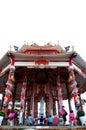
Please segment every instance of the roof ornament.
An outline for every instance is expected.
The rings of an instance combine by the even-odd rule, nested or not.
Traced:
[[[64,47],[66,52],[68,52],[70,48],[70,46],[65,46],[67,47]]]
[[[72,60],[72,59],[77,57],[77,52],[75,52],[70,56],[70,60]]]
[[[10,45],[10,51],[12,51],[12,45]]]
[[[72,45],[72,51],[74,51],[74,45]]]
[[[24,44],[26,44],[26,40],[24,40]]]
[[[14,49],[17,53],[19,51],[19,47],[14,45]]]
[[[45,46],[52,46],[51,42],[52,41],[48,42]]]
[[[32,43],[31,46],[39,46],[35,43]]]
[[[59,46],[59,39],[57,42]]]
[[[13,53],[8,52],[7,51],[7,56],[10,57],[14,56],[11,54]]]

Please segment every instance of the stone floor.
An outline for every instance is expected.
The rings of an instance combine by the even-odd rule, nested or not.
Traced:
[[[10,126],[0,126],[0,130],[86,130],[86,126],[12,126],[14,127]]]

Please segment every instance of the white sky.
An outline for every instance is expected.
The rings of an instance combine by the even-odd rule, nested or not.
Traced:
[[[34,42],[40,45],[47,44],[45,43],[51,42],[51,44],[56,44],[59,40],[59,44],[63,47],[70,45],[70,46],[74,45],[76,51],[80,54],[82,58],[86,61],[86,54],[85,56],[86,48],[86,0],[0,0],[0,48],[0,59],[10,48],[10,44],[13,48],[14,45],[20,47],[24,44],[24,40],[26,43],[30,43]]]
[[[75,46],[75,50],[80,54],[82,58],[86,61],[85,50],[86,50],[85,46],[86,42],[86,0],[1,0],[0,3],[0,46],[1,44],[0,51],[0,59],[9,49],[11,44],[12,46],[16,45],[20,47],[24,44],[24,40],[26,43],[30,43],[34,42],[40,45],[47,44],[45,43],[51,42],[51,44],[60,42],[58,43],[64,47],[70,45],[70,46],[74,45]]]

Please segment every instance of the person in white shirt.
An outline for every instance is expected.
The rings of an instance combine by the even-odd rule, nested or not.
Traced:
[[[32,115],[30,114],[27,119],[27,123],[28,125],[32,125],[33,121]]]
[[[21,107],[19,115],[19,125],[22,125],[23,123],[23,111]]]

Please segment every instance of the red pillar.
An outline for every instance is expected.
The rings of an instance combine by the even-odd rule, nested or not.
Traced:
[[[60,81],[60,77],[59,75],[57,81],[58,87],[57,85],[58,95],[58,111],[59,117],[62,117],[62,109],[63,103],[62,90]]]
[[[49,115],[49,95],[47,95],[46,98],[46,117],[50,116]]]
[[[38,98],[36,96],[34,99],[34,108],[35,106],[34,113],[34,117],[37,117],[38,115]]]
[[[56,115],[56,100],[57,99],[53,98],[53,115]]]

